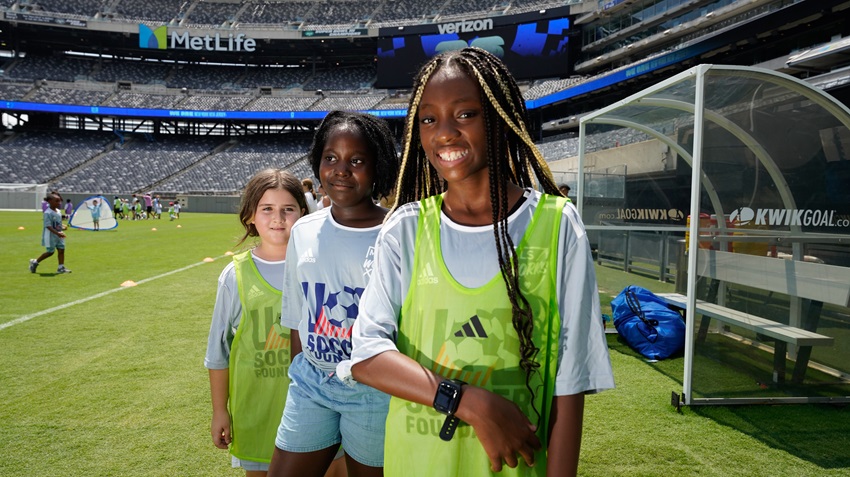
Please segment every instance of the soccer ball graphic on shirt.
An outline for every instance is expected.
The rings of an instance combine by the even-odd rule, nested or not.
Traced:
[[[357,317],[359,308],[358,307],[359,299],[365,289],[359,288],[343,287],[342,291],[329,293],[325,298],[315,322],[315,328],[309,331],[315,331],[318,335],[349,339],[351,332],[351,321]]]
[[[343,326],[347,320],[356,318],[358,314],[358,302],[365,288],[356,288],[344,287],[343,291],[333,293],[329,293],[323,305],[323,309],[327,311],[327,319],[329,323],[339,327]]]

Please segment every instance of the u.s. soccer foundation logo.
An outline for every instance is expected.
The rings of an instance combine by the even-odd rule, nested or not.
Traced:
[[[153,30],[149,27],[143,24],[139,24],[139,47],[149,49],[167,49],[167,26],[163,25]]]
[[[353,324],[358,315],[358,304],[365,288],[343,286],[343,290],[336,292],[326,292],[326,285],[322,283],[315,283],[315,315],[308,324],[308,338],[304,351],[312,353],[317,360],[332,363],[338,363],[351,354],[351,334]],[[305,282],[304,289],[306,294],[307,286]]]

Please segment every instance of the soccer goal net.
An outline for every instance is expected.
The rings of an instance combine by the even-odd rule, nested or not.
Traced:
[[[42,200],[47,194],[48,184],[43,184],[0,183],[0,209],[21,209],[36,210],[40,209]]]

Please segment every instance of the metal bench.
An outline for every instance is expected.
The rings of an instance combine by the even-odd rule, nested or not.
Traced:
[[[793,382],[803,382],[813,346],[833,346],[834,338],[820,334],[816,331],[823,304],[828,303],[846,307],[850,305],[850,268],[712,250],[698,249],[698,276],[784,294],[792,297],[792,303],[807,299],[807,313],[801,314],[802,306],[793,306],[789,325],[702,300],[696,300],[694,314],[702,316],[696,341],[703,341],[707,334],[710,319],[716,319],[757,333],[775,341],[773,382],[784,383],[787,344],[795,345],[797,352],[796,361],[792,377]],[[676,293],[661,293],[660,297],[672,308],[687,310],[687,296]]]
[[[792,344],[798,347],[799,351],[792,379],[795,383],[803,380],[808,363],[808,357],[812,346],[830,346],[834,344],[834,338],[739,311],[701,300],[696,300],[696,313],[703,316],[697,336],[697,341],[704,341],[708,330],[708,318],[714,318],[761,334],[776,340],[774,356],[774,371],[773,378],[774,382],[783,382],[785,375],[785,358],[788,344]],[[687,297],[677,293],[662,293],[657,295],[665,300],[669,306],[683,310],[687,309]],[[804,359],[800,357],[804,350],[809,350]]]

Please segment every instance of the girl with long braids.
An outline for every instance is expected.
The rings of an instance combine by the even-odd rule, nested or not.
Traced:
[[[584,395],[614,387],[589,244],[576,209],[561,196],[547,166],[528,135],[525,105],[515,82],[499,58],[475,47],[434,56],[418,73],[408,111],[394,208],[377,239],[375,270],[360,303],[360,314],[354,327],[352,359],[337,368],[340,375],[392,394],[386,428],[385,476],[479,476],[576,475],[580,448]]]

